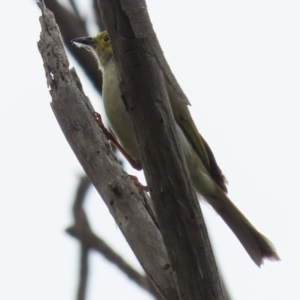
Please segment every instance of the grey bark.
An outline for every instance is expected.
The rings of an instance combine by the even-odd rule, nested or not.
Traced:
[[[166,101],[166,94],[162,81],[162,76],[166,76],[169,83],[179,94],[181,101],[188,103],[170,74],[149,22],[143,1],[127,1],[128,7],[120,5],[120,1],[101,1],[106,12],[105,21],[111,35],[114,45],[120,45],[119,53],[116,47],[116,57],[120,56],[122,78],[126,78],[123,92],[134,117],[133,124],[140,126],[137,135],[140,143],[147,180],[150,187],[160,225],[172,264],[172,269],[160,233],[147,210],[145,195],[138,190],[120,167],[92,116],[93,108],[84,94],[78,78],[74,70],[69,70],[69,64],[62,46],[59,32],[52,15],[41,2],[42,13],[41,24],[43,29],[39,46],[43,58],[47,81],[52,99],[51,106],[62,129],[70,145],[92,182],[103,198],[141,264],[162,295],[167,299],[224,299],[202,217],[197,200],[187,179],[189,176],[183,162],[169,105]],[[154,143],[149,142],[157,139],[160,147],[153,149]],[[128,45],[131,51],[122,53],[121,48],[128,50]],[[173,272],[174,267],[176,272],[176,281]],[[164,75],[159,71],[163,69]]]
[[[146,195],[139,190],[121,167],[112,152],[110,146],[95,121],[93,114],[94,110],[84,93],[80,82],[74,69],[69,69],[69,63],[61,40],[61,36],[53,15],[41,1],[39,5],[42,11],[40,19],[42,30],[38,47],[44,62],[45,75],[52,99],[51,106],[59,124],[66,138],[86,173],[105,202],[119,227],[145,271],[165,299],[178,299],[174,277],[160,232],[146,209]]]
[[[174,120],[166,92],[163,77],[167,78],[167,82],[178,94],[178,98],[183,102],[188,103],[170,70],[165,60],[149,19],[145,1],[141,0],[98,0],[103,20],[111,39],[119,72],[120,88],[124,101],[133,123],[140,148],[142,163],[162,235],[176,278],[178,297],[182,299],[224,299],[217,269],[198,201],[191,185],[179,144]]]
[[[143,274],[141,274],[132,267],[115,251],[99,237],[93,232],[88,220],[88,218],[84,208],[84,204],[87,197],[87,190],[91,187],[91,183],[88,177],[85,175],[80,179],[75,198],[73,207],[74,225],[71,226],[65,231],[69,234],[80,241],[80,266],[79,281],[77,295],[77,300],[82,300],[86,299],[86,294],[88,282],[89,259],[88,255],[92,249],[99,253],[110,262],[112,263],[130,279],[136,283],[140,287],[152,294],[155,298],[159,300],[163,299],[147,276]],[[104,228],[105,224],[103,224]]]
[[[75,13],[74,13],[65,7],[56,0],[44,0],[47,7],[49,9],[55,14],[56,21],[59,26],[64,41],[66,46],[70,52],[76,59],[81,66],[84,71],[97,91],[101,94],[102,92],[102,75],[98,68],[94,58],[87,51],[83,51],[76,47],[72,47],[71,40],[75,38],[84,36],[88,36],[85,22],[78,18]]]

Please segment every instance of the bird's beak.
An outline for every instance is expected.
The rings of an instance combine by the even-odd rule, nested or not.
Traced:
[[[92,46],[95,45],[96,41],[93,38],[89,37],[82,37],[80,38],[76,38],[71,41],[72,43],[76,43],[88,46]]]

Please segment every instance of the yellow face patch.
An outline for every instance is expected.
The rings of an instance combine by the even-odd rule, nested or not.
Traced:
[[[105,31],[102,32],[96,36],[94,38],[97,43],[96,44],[96,50],[95,48],[96,52],[98,47],[102,49],[107,53],[110,54],[112,54],[113,51],[112,50],[110,39],[107,32]]]

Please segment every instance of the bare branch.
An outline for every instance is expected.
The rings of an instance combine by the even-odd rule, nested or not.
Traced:
[[[77,190],[74,204],[73,209],[73,213],[76,226],[77,230],[83,235],[86,230],[90,230],[90,228],[85,212],[83,208],[83,204],[86,197],[87,190],[91,185],[89,178],[85,175],[81,177]],[[80,262],[79,281],[77,295],[77,300],[84,300],[86,297],[86,293],[87,287],[89,266],[88,265],[88,260],[89,250],[90,246],[85,239],[80,239]]]
[[[44,0],[47,7],[54,13],[56,21],[59,26],[61,32],[66,46],[70,52],[76,59],[81,66],[92,83],[97,91],[102,95],[102,75],[98,68],[94,58],[90,54],[85,51],[81,51],[76,47],[71,46],[71,40],[77,37],[88,36],[85,23],[81,20],[77,18],[77,16],[55,0]]]
[[[164,83],[164,77],[167,77],[169,82],[176,91],[178,85],[164,58],[150,21],[145,2],[141,0],[98,0],[103,19],[111,39],[114,51],[114,57],[117,63],[119,70],[120,89],[126,106],[134,126],[140,148],[142,163],[161,232],[167,249],[172,266],[176,274],[178,294],[179,299],[224,299],[218,273],[199,204],[189,179],[189,175],[181,151],[179,144],[176,127]],[[178,92],[178,96],[183,102],[182,93]]]
[[[79,80],[74,69],[69,70],[69,64],[60,38],[60,34],[52,13],[45,7],[44,2],[39,2],[42,12],[41,22],[42,30],[38,46],[43,59],[47,81],[52,99],[51,106],[65,136],[83,168],[102,197],[127,241],[144,269],[164,298],[174,300],[178,299],[173,273],[160,233],[144,205],[146,196],[140,192],[120,166],[93,117],[94,110],[88,99],[84,94]]]
[[[80,273],[79,280],[79,286],[77,295],[77,299],[80,300],[85,299],[86,287],[87,287],[88,267],[88,258],[89,248],[97,251],[101,254],[109,261],[113,263],[132,280],[142,288],[146,290],[158,299],[162,299],[160,295],[154,287],[151,281],[149,281],[148,277],[142,275],[133,268],[127,263],[110,247],[99,237],[92,231],[83,206],[88,189],[91,185],[89,178],[85,175],[81,177],[77,190],[73,208],[75,224],[67,229],[66,232],[80,241],[81,245]]]
[[[142,275],[133,268],[120,256],[99,237],[92,232],[88,227],[82,228],[81,224],[79,229],[76,223],[74,226],[68,228],[67,232],[72,236],[79,239],[80,241],[84,241],[85,245],[103,255],[106,259],[114,264],[132,280],[142,288],[146,290],[158,299],[162,299],[160,295],[149,280],[148,277]]]
[[[93,0],[93,6],[94,12],[96,19],[99,30],[100,31],[106,30],[105,29],[104,24],[100,13],[97,0]]]
[[[89,179],[86,175],[83,175],[80,179],[75,198],[73,209],[73,211],[75,222],[76,223],[80,222],[84,213],[83,206],[85,200],[86,194],[88,190],[91,185],[91,181]]]
[[[76,4],[74,0],[69,0],[69,2],[74,12],[77,17],[78,20],[81,20],[81,17],[78,9]]]
[[[89,265],[88,267],[89,249],[81,240],[80,262],[80,272],[78,289],[77,294],[77,300],[85,300],[86,298],[87,285],[88,277]]]

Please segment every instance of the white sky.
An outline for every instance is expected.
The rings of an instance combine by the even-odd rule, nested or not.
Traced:
[[[258,229],[274,243],[282,260],[278,263],[266,263],[261,269],[257,268],[229,229],[207,204],[202,206],[220,267],[233,299],[300,299],[299,277],[300,259],[299,192],[300,164],[299,119],[300,79],[300,1],[159,1],[149,0],[148,5],[151,18],[165,54],[174,72],[192,104],[191,111],[199,130],[210,144],[221,167],[229,180],[229,196]],[[1,254],[0,259],[0,299],[73,299],[77,285],[78,243],[63,232],[72,223],[71,208],[74,192],[81,169],[58,126],[49,104],[50,100],[41,59],[36,45],[40,30],[38,18],[40,13],[32,0],[0,0],[1,51],[0,60],[1,70],[0,151],[0,231]],[[152,299],[97,255],[92,255],[88,299]],[[92,191],[87,206],[94,228],[131,261],[138,268],[137,264],[101,199]],[[98,96],[77,68],[83,81],[84,89],[96,108],[101,111]]]

